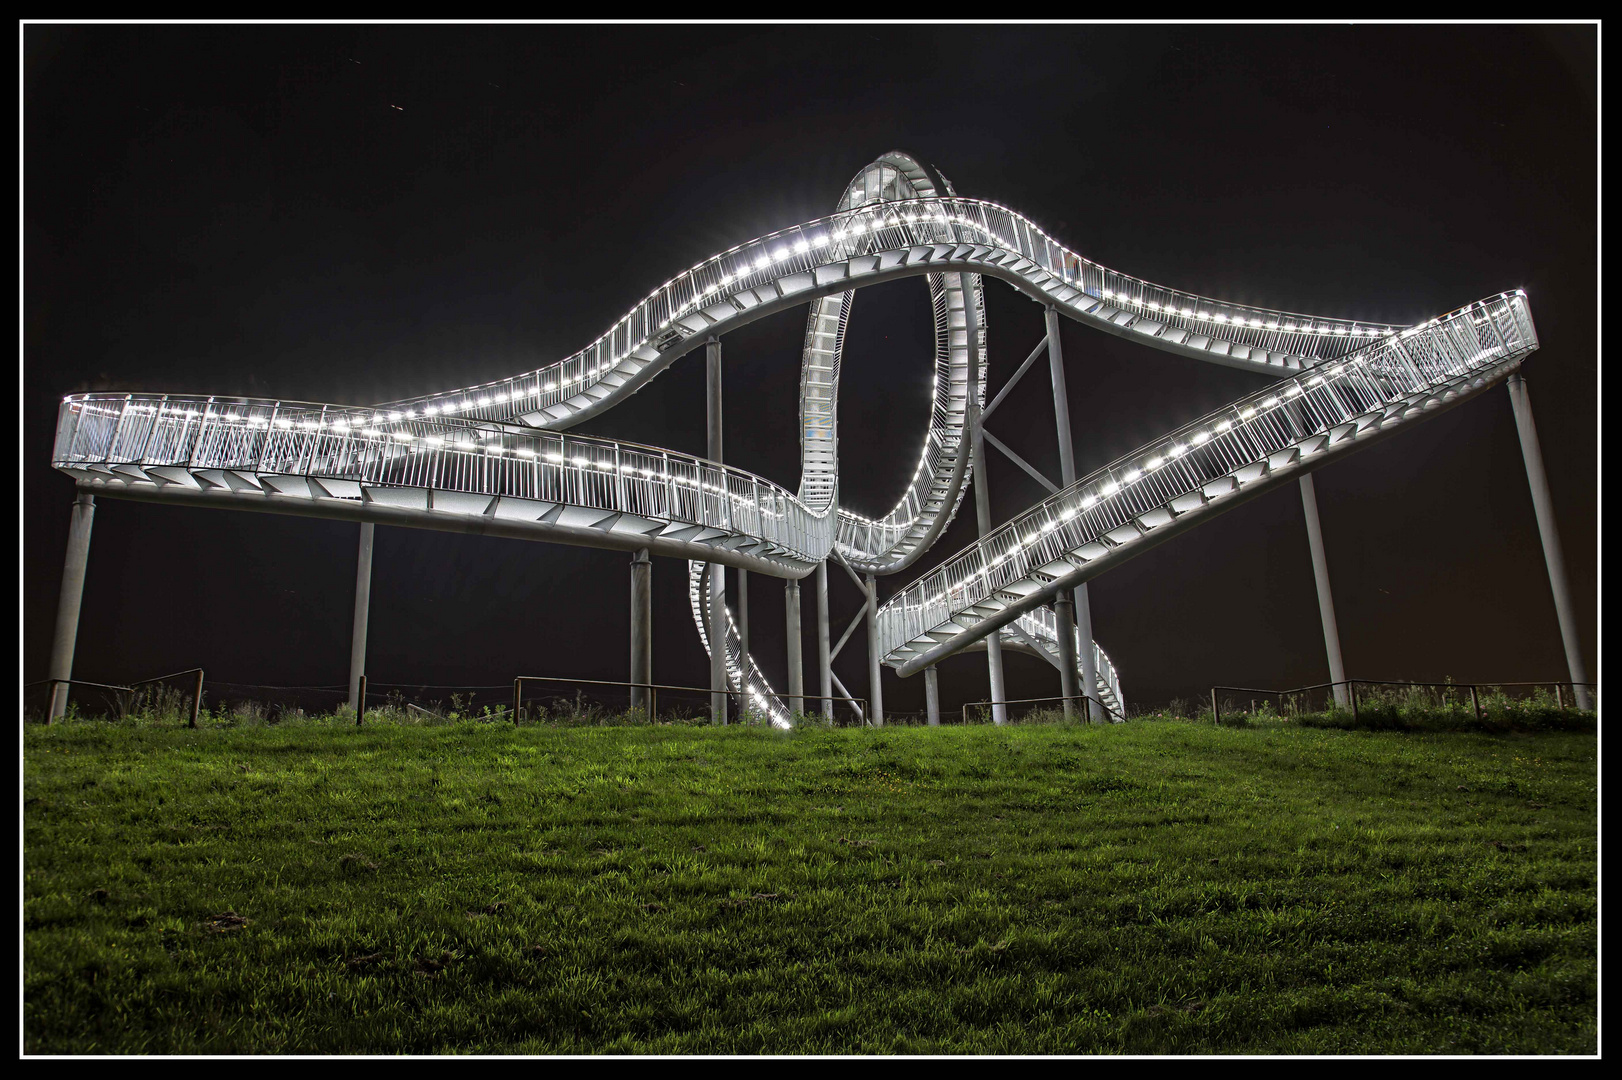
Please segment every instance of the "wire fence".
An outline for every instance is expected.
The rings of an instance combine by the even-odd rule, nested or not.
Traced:
[[[363,706],[357,717],[348,686],[259,684],[201,677],[200,669],[121,684],[80,680],[40,680],[21,687],[24,723],[49,723],[53,691],[67,694],[66,719],[111,722],[136,721],[185,726],[245,726],[302,721],[423,724],[491,721],[568,726],[596,726],[634,724],[708,724],[711,719],[711,692],[709,688],[534,676],[496,684],[424,684],[361,680],[358,696]],[[834,726],[861,726],[866,700],[835,697],[832,721],[821,717],[822,698],[808,697],[809,721]],[[755,710],[742,710],[743,695],[733,690],[726,694],[729,723],[767,723],[767,718]]]
[[[706,688],[529,675],[499,684],[439,684],[363,682],[364,709],[357,719],[347,685],[271,685],[212,679],[196,668],[124,683],[43,679],[21,686],[23,722],[48,722],[54,694],[66,694],[68,720],[138,721],[181,726],[232,726],[320,720],[422,724],[480,721],[567,726],[711,723],[712,692]],[[1579,687],[1597,712],[1597,685],[1557,681],[1478,683],[1355,680],[1283,689],[1215,685],[1203,699],[1178,698],[1158,707],[1138,703],[1125,715],[1105,705],[1109,722],[1168,719],[1238,724],[1253,719],[1287,719],[1349,713],[1354,721],[1378,721],[1422,713],[1480,719],[1532,711],[1576,712]],[[941,712],[942,724],[991,724],[996,703],[1005,707],[1008,724],[1066,723],[1061,696],[972,702]],[[834,727],[867,726],[866,699],[833,697],[833,717],[825,719],[820,695],[806,695],[799,722]],[[762,714],[740,711],[743,696],[732,690],[726,696],[730,723],[768,723]],[[925,711],[885,710],[885,726],[924,726],[929,722]]]
[[[1281,690],[1230,686],[1213,686],[1200,718],[1219,723],[1271,717],[1292,718],[1347,712],[1355,722],[1395,719],[1404,714],[1459,715],[1481,721],[1493,714],[1539,710],[1572,711],[1586,705],[1597,712],[1597,684],[1548,681],[1482,683],[1430,682],[1385,680],[1347,680]]]

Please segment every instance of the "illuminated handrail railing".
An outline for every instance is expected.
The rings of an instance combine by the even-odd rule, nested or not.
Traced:
[[[760,540],[809,565],[825,556],[832,539],[831,518],[810,513],[786,489],[753,474],[689,455],[637,444],[458,419],[408,420],[366,410],[259,399],[170,395],[97,394],[73,396],[63,402],[53,463],[58,467],[97,465],[175,466],[356,482],[361,485],[422,488],[561,503],[699,525]]]
[[[1095,690],[1099,691],[1105,705],[1118,712],[1124,711],[1124,698],[1121,691],[1118,674],[1112,661],[1096,643],[1084,643],[1078,631],[1072,630],[1078,651],[1090,644],[1093,651],[1094,667],[1099,684]],[[1057,642],[1057,621],[1052,610],[1043,606],[1022,615],[1016,623],[1040,643]]]
[[[724,660],[729,688],[739,688],[741,707],[766,718],[775,728],[788,729],[793,727],[791,708],[777,694],[757,665],[744,651],[741,632],[731,611],[726,609],[727,625]],[[710,651],[709,630],[710,626],[706,566],[703,562],[689,561],[689,602],[700,637],[706,652]],[[744,678],[746,661],[748,665],[748,678]],[[804,711],[806,702],[801,701],[799,710]]]
[[[887,600],[878,610],[878,637],[886,657],[1048,565],[1069,559],[1089,561],[1076,553],[1176,500],[1400,400],[1530,353],[1538,343],[1523,292],[1497,296],[1382,339],[1347,359],[1310,369],[1208,415],[1087,476],[984,537]]]
[[[1331,359],[1402,328],[1393,325],[1313,316],[1218,300],[1156,284],[1103,267],[1063,245],[1022,214],[992,202],[958,197],[933,197],[881,203],[833,214],[758,237],[707,259],[660,286],[595,341],[568,358],[512,378],[385,403],[377,408],[426,410],[482,419],[512,418],[563,403],[599,383],[639,353],[648,360],[664,347],[665,339],[692,336],[677,320],[697,310],[793,275],[803,274],[859,255],[924,246],[960,245],[987,246],[1017,255],[1033,264],[1016,272],[1028,275],[1038,272],[1065,281],[1089,297],[1111,301],[1170,324],[1251,348],[1287,353],[1313,362]]]

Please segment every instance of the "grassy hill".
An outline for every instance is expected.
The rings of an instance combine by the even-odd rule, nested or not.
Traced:
[[[1344,731],[1277,723],[799,731],[665,726],[583,728],[317,723],[201,728],[82,722],[24,728],[24,1042],[26,1052],[335,1052],[1594,1053],[1596,1049],[1596,740],[1591,733],[1510,734]]]

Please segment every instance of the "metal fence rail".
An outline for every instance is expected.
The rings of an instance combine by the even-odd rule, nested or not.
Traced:
[[[658,717],[658,694],[660,690],[701,695],[704,702],[704,711],[708,710],[708,701],[713,692],[712,688],[612,680],[579,679],[562,677],[518,676],[513,681],[513,714],[517,721],[525,717],[523,701],[523,684],[538,683],[572,686],[604,686],[647,691],[648,705],[643,711],[650,719]],[[770,721],[774,718],[771,713],[758,709],[742,709],[742,694],[735,689],[727,691],[729,709],[737,709],[736,715],[759,715]],[[865,714],[866,699],[831,695],[832,700],[846,703]],[[823,700],[824,695],[799,695],[799,700]],[[780,695],[786,700],[790,695]]]
[[[1117,709],[1113,708],[1097,695],[1079,695],[1071,697],[1057,696],[1020,699],[1010,699],[998,701],[990,700],[965,703],[961,708],[964,725],[968,723],[969,709],[984,707],[989,708],[996,705],[1026,704],[1044,702],[1074,703],[1079,706],[1081,702],[1089,700],[1097,704],[1113,718],[1112,723],[1126,722],[1126,716]]]
[[[1482,683],[1432,682],[1358,679],[1323,683],[1282,690],[1229,686],[1212,686],[1210,693],[1213,722],[1220,722],[1221,712],[1218,691],[1268,696],[1280,701],[1319,690],[1331,690],[1344,686],[1349,689],[1349,707],[1354,720],[1359,718],[1358,685],[1437,689],[1469,693],[1473,712],[1478,721],[1484,716],[1480,701],[1480,691],[1500,690],[1507,687],[1550,687],[1554,689],[1558,707],[1564,710],[1575,705],[1575,698],[1569,706],[1564,689],[1581,686],[1597,690],[1597,683],[1575,683],[1567,681],[1531,681]]]

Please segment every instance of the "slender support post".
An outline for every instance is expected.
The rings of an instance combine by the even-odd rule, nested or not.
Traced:
[[[785,582],[785,616],[787,667],[787,689],[791,710],[796,714],[809,713],[805,697],[801,633],[801,617],[800,584],[798,580],[790,579]]]
[[[1061,473],[1061,482],[1066,489],[1076,482],[1077,475],[1065,377],[1061,331],[1058,312],[1054,306],[1048,304],[1044,313]],[[1087,582],[1072,589],[1073,606],[1071,614],[1079,635],[1079,648],[1080,686],[1085,698],[1085,722],[1105,722],[1107,718],[1099,702],[1095,700],[1099,691]]]
[[[1300,479],[1300,485],[1330,673],[1335,699],[1339,706],[1346,707],[1349,700],[1345,672],[1336,622],[1312,474],[1307,472]]]
[[[1073,599],[1061,593],[1055,597],[1053,604],[1059,659],[1063,715],[1066,721],[1075,719],[1079,695]]]
[[[928,726],[940,726],[940,704],[937,667],[932,665],[925,669],[926,712]]]
[[[726,665],[726,617],[724,587],[724,567],[720,564],[709,564],[706,568],[709,592],[709,628],[711,701],[713,723],[727,725],[727,707],[728,687]]]
[[[816,579],[818,661],[822,694],[822,709],[826,719],[832,721],[834,715],[833,704],[833,678],[831,666],[830,647],[828,590],[828,560],[824,559],[817,564]]]
[[[204,674],[203,669],[198,669],[196,676],[191,713],[188,728],[196,729],[200,713],[203,694]]]
[[[741,659],[740,663],[742,684],[740,688],[740,702],[747,704],[751,669],[748,591],[748,572],[740,568],[737,572],[738,595],[737,608],[737,619],[741,642]]]
[[[712,718],[715,723],[726,725],[727,716],[726,627],[724,567],[720,564],[710,564],[707,569],[709,576],[709,629]],[[707,452],[708,459],[720,465],[723,460],[722,429],[722,353],[720,340],[711,337],[706,346]]]
[[[1593,708],[1592,695],[1582,655],[1573,603],[1549,487],[1527,389],[1521,374],[1517,370],[1507,381],[1543,547],[1560,629],[1577,707],[1585,711]]]
[[[965,315],[967,362],[967,414],[974,468],[974,486],[978,534],[982,539],[992,531],[988,483],[988,474],[981,418],[979,328],[971,275],[963,274],[961,278],[965,300]],[[994,633],[986,637],[989,682],[994,724],[1001,725],[1007,722],[1006,698],[1000,637]]]
[[[1085,582],[1073,590],[1074,610],[1073,614],[1079,640],[1080,653],[1079,658],[1081,690],[1086,700],[1087,706],[1084,718],[1087,722],[1108,723],[1109,717],[1099,697],[1100,680],[1098,676],[1088,586]]]
[[[634,553],[631,563],[630,624],[630,682],[650,684],[652,680],[651,659],[652,614],[651,609],[651,557],[648,549],[640,549]],[[649,690],[646,686],[634,686],[630,687],[630,708],[649,710]]]
[[[94,514],[94,498],[88,492],[78,492],[73,504],[50,663],[51,695],[47,724],[64,715],[68,698],[76,636]]]
[[[875,727],[882,727],[884,722],[881,677],[882,669],[876,622],[877,610],[875,575],[867,574],[866,579],[866,598],[868,641],[868,663],[870,686],[870,713]]]
[[[360,680],[364,675],[369,615],[369,599],[375,527],[373,523],[365,522],[360,525],[357,570],[352,628],[351,665],[349,687],[349,704],[352,711],[359,711]]]

